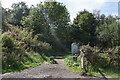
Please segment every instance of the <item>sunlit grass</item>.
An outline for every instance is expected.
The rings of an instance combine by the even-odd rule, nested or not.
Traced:
[[[3,70],[2,73],[11,72],[16,72],[26,69],[30,67],[35,67],[42,64],[42,63],[46,62],[48,58],[44,55],[37,53],[27,53],[27,56],[23,57],[23,60],[18,63],[20,64],[19,67],[11,67]],[[16,65],[17,65],[17,64],[16,63]],[[3,67],[4,67],[4,66],[3,65]]]
[[[82,72],[81,68],[80,68],[79,64],[80,66],[80,62],[76,61],[78,62],[73,61],[72,56],[71,54],[71,56],[67,56],[64,61],[67,67],[73,72],[78,73],[76,74],[81,74]],[[114,78],[118,78],[118,75],[120,75],[120,71],[116,68],[115,67],[109,68],[109,67],[104,69],[100,68],[99,67],[100,72],[101,70],[102,72],[105,76],[113,77]],[[101,76],[101,75],[97,70],[93,70],[93,68],[91,68],[91,71],[87,72],[87,74],[97,76]],[[78,65],[74,65],[74,63],[77,63]]]

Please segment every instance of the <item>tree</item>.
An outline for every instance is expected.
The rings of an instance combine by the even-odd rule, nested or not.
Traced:
[[[115,19],[112,15],[110,15],[106,17],[106,21],[104,21],[108,24],[110,24],[115,21],[116,21],[116,17]]]
[[[69,28],[70,16],[66,7],[66,5],[65,7],[62,3],[56,2],[51,2],[53,3],[49,2],[45,2],[44,5],[45,11],[47,15],[48,13],[51,22],[48,24],[50,24],[54,25],[49,27],[53,29],[50,29],[53,36],[57,41],[57,44],[60,44],[57,46],[61,47],[61,49],[67,45],[68,41],[69,37],[68,39],[69,35],[68,28]]]
[[[26,27],[30,27],[28,28],[33,29],[35,35],[36,34],[40,34],[42,35],[39,40],[42,40],[47,42],[53,45],[54,49],[58,49],[59,47],[59,49],[64,47],[64,43],[67,42],[67,29],[69,25],[70,20],[69,18],[69,14],[66,8],[62,3],[56,2],[44,2],[44,4],[41,4],[41,3],[36,6],[38,7],[35,7],[31,8],[29,16],[25,17],[24,18],[22,22],[22,24]]]
[[[99,41],[98,45],[99,43],[99,46],[104,48],[113,47],[118,45],[118,41],[117,43],[118,39],[118,24],[115,22],[110,23],[112,24],[106,24],[106,23],[102,25],[99,26],[99,29],[97,29],[98,35],[97,36]]]
[[[7,8],[2,8],[2,24],[3,28],[2,26],[2,32],[4,32],[8,30],[9,28],[10,27],[6,26],[7,23],[10,18],[11,13],[11,9]]]
[[[103,13],[100,17],[99,22],[99,26],[97,26],[96,33],[97,33],[98,45],[103,48],[113,47],[119,44],[118,43],[117,41],[119,41],[118,38],[118,34],[119,30],[118,32],[119,28],[118,25],[116,21],[116,18],[110,15],[106,17],[105,16]]]
[[[73,33],[72,31],[73,37],[76,41],[81,43],[82,44],[88,44],[89,42],[90,46],[94,46],[96,43],[96,32],[95,34],[96,30],[96,19],[95,19],[93,14],[88,12],[89,11],[84,10],[84,11],[79,12],[74,20],[72,25],[73,29]]]
[[[11,8],[12,6],[12,12],[10,21],[9,21],[11,24],[21,26],[20,20],[21,21],[23,16],[28,16],[29,12],[29,10],[25,2],[18,2],[20,3],[16,3],[12,4]]]

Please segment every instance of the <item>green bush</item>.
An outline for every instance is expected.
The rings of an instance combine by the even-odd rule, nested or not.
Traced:
[[[2,62],[2,64],[3,68],[2,66],[3,72],[3,73],[6,72],[5,70],[8,70],[7,72],[9,72],[10,69],[12,71],[18,70],[23,66],[19,60],[18,60],[16,55],[14,54],[16,53],[8,53],[5,55],[3,51]]]
[[[2,54],[3,56],[2,56],[2,64],[3,64],[3,74],[4,72],[15,71],[20,69],[20,70],[24,68],[24,65],[25,63],[24,63],[24,59],[23,58],[28,55],[28,51],[30,53],[33,52],[34,54],[35,52],[39,52],[41,56],[43,52],[44,53],[44,52],[48,52],[51,49],[51,47],[49,43],[43,42],[42,41],[39,41],[37,40],[37,36],[34,36],[32,35],[32,32],[30,32],[25,29],[21,29],[17,27],[15,27],[11,26],[9,31],[5,32],[0,36],[2,40],[2,51],[4,52]],[[28,61],[30,65],[32,63],[32,64],[38,62],[38,60],[35,60],[35,58],[39,59],[37,57],[34,56],[32,56],[35,57],[35,58],[30,59],[29,57],[26,57],[29,58]],[[42,62],[45,60],[45,58],[42,60],[42,58],[39,60]],[[29,62],[29,59],[34,61],[33,62]],[[35,46],[32,46],[32,45],[35,45]],[[27,61],[26,61],[27,62]],[[40,62],[39,63],[40,63]],[[33,65],[32,66],[33,66]],[[29,67],[30,67],[30,66]]]
[[[112,49],[112,53],[116,55],[120,55],[120,46],[117,46]]]
[[[119,66],[120,68],[120,46],[117,46],[113,48],[112,51],[112,55],[111,53],[112,56],[112,60],[111,60],[115,66]]]
[[[39,41],[38,46],[37,47],[39,52],[50,52],[52,47],[51,46],[49,43]]]
[[[1,35],[2,41],[2,47],[6,48],[7,53],[8,52],[12,52],[15,46],[14,41],[10,35],[8,34],[10,33],[5,32],[5,33]],[[3,49],[3,51],[4,51],[4,50]]]
[[[91,62],[87,61],[89,62],[85,62],[85,68],[87,73],[89,74],[98,75],[98,74],[101,75],[100,72],[100,70],[103,74],[111,76],[115,76],[113,77],[117,76],[118,73],[119,75],[120,65],[120,60],[119,53],[120,47],[116,47],[116,49],[115,47],[111,55],[109,54],[104,54],[106,53],[101,54],[97,53],[92,53],[88,55],[87,53],[86,56],[90,61]],[[65,59],[66,66],[67,65],[70,69],[72,71],[78,73],[82,73],[80,61],[81,57],[79,55],[77,58],[77,62],[76,62],[72,59],[73,55],[69,56],[68,55]],[[94,49],[87,47],[87,48],[85,46],[83,47],[87,49],[85,49],[84,50],[84,52],[89,52],[89,54],[91,49],[94,51]]]
[[[79,66],[80,64],[79,57],[77,58],[77,62],[73,60],[73,56],[67,56],[65,59],[66,66],[67,65],[70,67]]]

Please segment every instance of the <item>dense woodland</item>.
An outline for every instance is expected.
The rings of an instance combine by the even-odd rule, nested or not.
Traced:
[[[108,51],[109,47],[112,53],[115,57],[120,57],[120,52],[117,50],[120,50],[120,33],[119,20],[118,16],[114,16],[110,15],[107,16],[101,13],[99,12],[101,11],[94,10],[93,13],[90,12],[86,10],[80,10],[72,22],[70,19],[70,14],[68,10],[64,4],[59,2],[48,2],[40,3],[35,6],[28,7],[25,2],[18,2],[20,3],[15,3],[11,6],[12,8],[10,9],[6,8],[2,8],[2,31],[3,29],[1,37],[2,39],[3,63],[3,72],[13,71],[14,70],[19,68],[20,66],[24,68],[23,65],[26,65],[31,62],[26,61],[30,59],[29,55],[36,57],[34,54],[41,56],[41,59],[45,60],[45,55],[51,55],[52,53],[63,52],[70,52],[71,43],[75,42],[80,44],[78,46],[87,45],[97,49],[96,51],[100,53],[105,53]],[[114,63],[118,64],[120,60],[118,60],[114,62]],[[37,60],[33,60],[33,62],[35,61]]]

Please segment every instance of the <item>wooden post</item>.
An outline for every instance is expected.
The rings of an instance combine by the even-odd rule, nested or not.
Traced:
[[[81,66],[82,70],[85,70],[84,65],[84,55],[82,51],[81,58]]]

